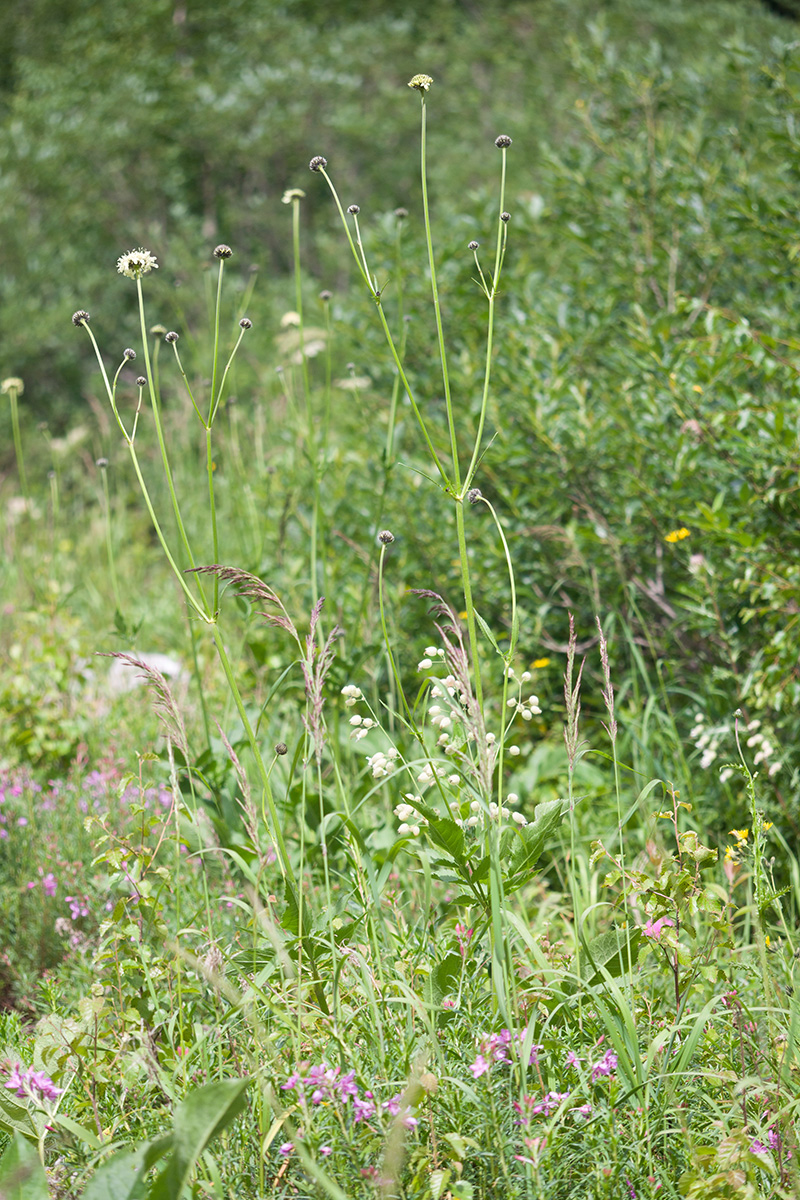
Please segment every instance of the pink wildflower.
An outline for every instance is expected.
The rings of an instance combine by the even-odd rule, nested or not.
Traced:
[[[474,1063],[470,1065],[469,1069],[471,1070],[475,1079],[476,1079],[491,1069],[491,1062],[486,1060],[482,1054],[478,1054]]]
[[[671,919],[666,917],[662,917],[654,922],[650,919],[642,928],[642,933],[647,937],[656,940],[660,937],[663,928],[666,926],[672,927],[676,923]]]
[[[612,1076],[618,1064],[618,1056],[609,1049],[605,1053],[602,1059],[592,1065],[592,1082],[601,1076]]]

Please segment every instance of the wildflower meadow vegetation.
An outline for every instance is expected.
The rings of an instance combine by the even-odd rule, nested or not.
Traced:
[[[161,2],[132,16],[153,56],[126,67],[113,55],[116,5],[98,42],[88,8],[67,20],[65,37],[123,104],[113,131],[81,97],[70,127],[56,60],[31,58],[21,15],[15,96],[0,112],[8,137],[0,177],[6,208],[52,239],[52,258],[27,245],[0,286],[3,454],[0,458],[0,1200],[169,1200],[234,1197],[580,1200],[751,1200],[800,1196],[800,854],[799,211],[800,45],[797,25],[754,0],[493,5],[467,13],[448,1],[365,17],[308,4],[233,6],[227,32]],[[169,153],[160,119],[179,112],[171,66],[159,77],[159,13],[172,21],[164,40],[197,104],[230,119],[230,175],[195,174],[197,108]],[[107,139],[107,199],[62,232],[44,199],[69,196],[71,165],[51,179],[47,152],[91,133]],[[137,162],[146,214],[117,172],[120,128],[141,118],[151,137],[153,167]],[[249,62],[270,28],[298,77]],[[266,130],[277,146],[266,186],[253,148]],[[352,99],[392,44],[398,51],[382,83]],[[262,239],[273,259],[267,272],[250,263]]]

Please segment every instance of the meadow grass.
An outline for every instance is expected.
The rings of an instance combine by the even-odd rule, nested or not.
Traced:
[[[108,363],[99,321],[76,310],[75,331],[90,337],[98,366],[97,455],[52,465],[47,490],[31,487],[14,418],[21,497],[6,509],[5,544],[13,554],[17,605],[3,634],[22,665],[5,686],[7,766],[0,795],[0,900],[9,933],[0,976],[10,1015],[3,1018],[0,1193],[32,1197],[374,1196],[467,1200],[503,1193],[515,1198],[795,1196],[798,1023],[794,978],[800,875],[789,837],[767,816],[765,792],[778,751],[750,716],[685,718],[699,697],[658,656],[660,629],[639,608],[642,590],[669,606],[654,579],[632,584],[625,608],[566,617],[563,640],[548,647],[532,636],[530,568],[512,531],[520,509],[491,463],[512,347],[496,335],[515,218],[505,210],[515,168],[512,138],[498,133],[488,251],[473,237],[463,247],[483,312],[468,302],[468,329],[451,332],[427,189],[427,117],[436,86],[423,74],[409,82],[421,111],[422,268],[416,270],[401,211],[372,233],[359,205],[344,206],[334,164],[316,154],[307,187],[327,188],[355,266],[354,293],[340,303],[352,317],[360,288],[386,356],[380,385],[345,362],[354,344],[335,298],[315,295],[304,270],[302,190],[284,196],[294,268],[293,308],[280,323],[276,372],[248,360],[248,291],[225,289],[235,252],[218,244],[207,343],[191,329],[152,327],[147,300],[155,259],[142,248],[120,256],[119,271],[135,288],[141,340]],[[713,830],[693,803],[702,756],[724,757],[738,827]],[[717,312],[699,351],[711,371],[740,367]],[[111,696],[98,650],[111,650],[148,691]],[[429,355],[414,347],[406,318],[423,281],[430,295]],[[79,538],[85,621],[72,618],[63,597],[72,588]],[[177,652],[184,665],[171,683],[146,650]],[[711,570],[696,568],[709,608],[724,629]],[[242,378],[256,378],[256,403],[232,403]],[[686,541],[677,521],[658,552]]]

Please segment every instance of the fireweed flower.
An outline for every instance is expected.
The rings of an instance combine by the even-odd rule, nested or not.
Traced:
[[[148,273],[153,269],[158,269],[156,257],[147,250],[140,248],[121,255],[117,262],[118,272],[132,279],[138,279],[143,275]]]
[[[662,917],[654,922],[650,919],[642,928],[642,932],[646,937],[657,940],[660,937],[662,930],[665,926],[674,926],[675,922],[671,919],[666,917]]]
[[[613,1077],[616,1068],[618,1063],[618,1056],[609,1049],[605,1053],[602,1059],[592,1065],[592,1082],[596,1081],[599,1077],[604,1076]]]
[[[38,1104],[43,1100],[54,1101],[62,1094],[63,1089],[57,1088],[50,1077],[44,1072],[26,1068],[18,1061],[8,1072],[8,1077],[4,1087],[14,1092],[17,1097],[23,1099],[31,1099]]]

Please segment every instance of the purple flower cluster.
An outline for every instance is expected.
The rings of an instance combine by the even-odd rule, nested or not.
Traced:
[[[35,1071],[31,1068],[26,1068],[18,1062],[12,1066],[6,1067],[7,1079],[4,1088],[13,1091],[16,1096],[23,1099],[32,1099],[39,1104],[42,1100],[55,1101],[62,1093],[62,1089],[57,1088],[47,1074],[42,1071]]]
[[[618,1056],[612,1051],[608,1049],[602,1058],[592,1065],[592,1083],[602,1076],[613,1076],[618,1064]]]
[[[378,1112],[378,1104],[372,1091],[364,1090],[362,1094],[355,1080],[355,1070],[340,1075],[340,1069],[330,1067],[324,1062],[318,1065],[301,1064],[281,1086],[281,1090],[296,1090],[300,1101],[308,1100],[314,1106],[327,1102],[336,1102],[346,1106],[350,1102],[354,1125],[369,1121]],[[411,1129],[418,1124],[417,1118],[413,1116],[409,1107],[401,1112],[401,1092],[379,1106],[391,1116],[400,1117],[405,1127]]]
[[[474,1062],[469,1067],[475,1079],[488,1072],[495,1062],[505,1062],[510,1060],[511,1054],[511,1047],[516,1043],[518,1054],[522,1052],[527,1030],[521,1032],[515,1035],[509,1029],[504,1029],[496,1033],[485,1035],[479,1041],[479,1052]],[[543,1047],[534,1043],[531,1047],[528,1060],[529,1065],[538,1065],[538,1053]]]
[[[520,1123],[527,1123],[532,1117],[539,1116],[548,1117],[559,1108],[562,1103],[567,1100],[570,1094],[569,1090],[565,1092],[550,1091],[540,1098],[530,1095],[524,1096],[522,1102],[514,1102],[514,1108],[520,1114]]]

